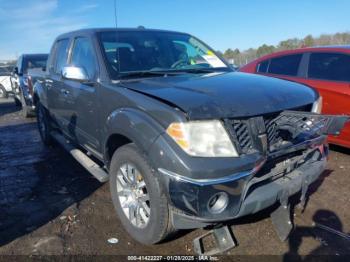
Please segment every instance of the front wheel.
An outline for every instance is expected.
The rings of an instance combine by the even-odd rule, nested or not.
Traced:
[[[50,118],[46,109],[40,102],[38,102],[36,107],[37,113],[37,120],[38,128],[40,135],[41,138],[44,144],[48,146],[53,144],[52,143],[51,130]]]
[[[144,244],[154,244],[166,238],[172,230],[171,224],[169,218],[169,206],[167,198],[154,172],[143,155],[138,150],[134,144],[128,144],[118,149],[114,154],[112,158],[110,172],[110,187],[113,203],[120,220],[127,232],[136,240]]]

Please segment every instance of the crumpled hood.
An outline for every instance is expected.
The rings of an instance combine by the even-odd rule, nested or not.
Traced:
[[[178,107],[185,112],[191,120],[198,119],[214,119],[253,116],[295,108],[313,103],[317,99],[318,95],[314,90],[306,86],[292,82],[269,77],[243,73],[234,72],[224,73],[213,73],[202,75],[187,74],[175,76],[148,78],[131,81],[123,81],[123,86],[127,88],[168,102]]]

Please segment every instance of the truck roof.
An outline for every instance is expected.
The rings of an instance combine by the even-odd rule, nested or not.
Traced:
[[[93,34],[95,33],[109,31],[131,32],[141,32],[150,31],[154,32],[173,33],[177,33],[188,34],[181,32],[168,30],[154,29],[147,29],[143,27],[133,28],[117,28],[110,27],[112,28],[90,28],[77,30],[69,32],[62,34],[57,37],[58,39],[60,38],[69,37],[69,36],[81,33]]]

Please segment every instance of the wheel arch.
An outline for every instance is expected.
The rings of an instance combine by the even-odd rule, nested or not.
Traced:
[[[105,164],[109,169],[110,162],[115,151],[122,146],[129,143],[134,143],[143,154],[148,155],[148,151],[158,136],[164,132],[164,128],[149,115],[137,109],[129,108],[122,108],[124,109],[119,109],[111,113],[108,117],[106,123],[106,133],[104,141],[104,152],[103,152]]]

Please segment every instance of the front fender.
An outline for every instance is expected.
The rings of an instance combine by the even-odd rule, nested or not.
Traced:
[[[108,148],[107,144],[109,139],[112,135],[121,135],[126,137],[135,143],[140,150],[146,155],[148,155],[148,152],[151,146],[158,137],[161,134],[165,131],[163,127],[154,119],[151,116],[140,110],[131,108],[123,108],[115,111],[110,114],[107,119],[105,134],[104,145],[104,158],[108,161],[107,157],[108,153],[107,148]]]

